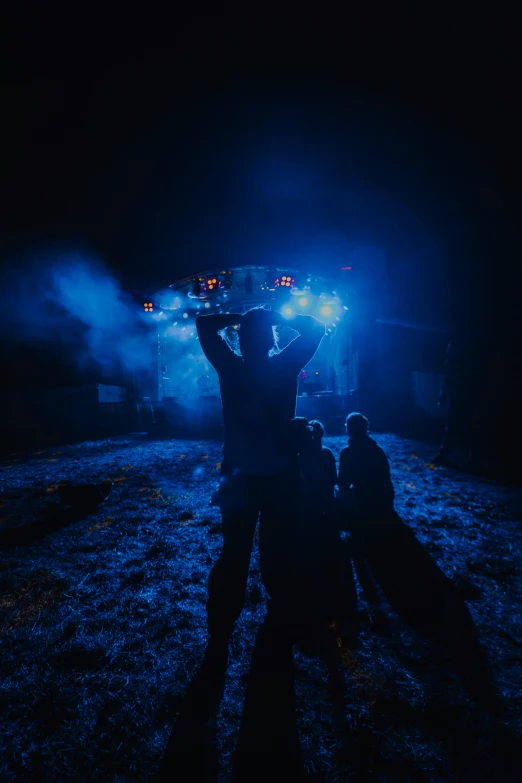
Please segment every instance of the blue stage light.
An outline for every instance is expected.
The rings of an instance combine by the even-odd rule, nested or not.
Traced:
[[[289,317],[293,316],[294,312],[292,307],[287,305],[282,308],[281,312],[284,317]]]
[[[298,302],[299,306],[304,308],[308,306],[309,302],[308,298],[303,296],[298,299]]]
[[[331,304],[325,304],[321,306],[320,311],[321,316],[325,318],[329,318],[333,313],[334,312],[333,307]]]

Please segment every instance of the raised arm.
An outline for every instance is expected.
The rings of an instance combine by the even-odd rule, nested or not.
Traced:
[[[315,354],[326,332],[324,324],[310,315],[299,315],[286,324],[300,333],[280,354],[285,360],[290,361],[296,366],[296,374],[308,364]]]
[[[226,327],[241,323],[241,315],[237,314],[211,314],[197,317],[195,322],[201,347],[206,356],[209,361],[218,372],[224,362],[229,360],[234,355],[225,340],[217,333],[226,328]]]

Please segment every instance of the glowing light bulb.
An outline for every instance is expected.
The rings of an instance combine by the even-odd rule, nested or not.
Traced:
[[[287,306],[283,308],[282,313],[284,316],[288,317],[293,315],[293,308],[289,306]]]
[[[301,297],[298,299],[298,303],[300,307],[307,307],[308,303],[308,298],[306,297]]]
[[[183,318],[188,318],[188,313],[183,313]]]
[[[208,308],[210,307],[210,303],[208,302],[206,302],[204,306],[206,307],[204,308]]]

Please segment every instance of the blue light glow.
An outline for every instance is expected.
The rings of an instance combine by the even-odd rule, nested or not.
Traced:
[[[300,297],[298,300],[298,302],[299,306],[304,308],[308,306],[309,302],[308,298],[306,297]]]
[[[287,305],[282,308],[281,312],[284,317],[290,317],[294,315],[294,311],[292,307]]]
[[[321,316],[325,318],[331,317],[334,311],[333,306],[330,304],[325,304],[321,306],[320,311]]]

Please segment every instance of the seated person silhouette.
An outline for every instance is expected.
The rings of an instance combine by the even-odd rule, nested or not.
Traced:
[[[337,474],[335,458],[331,450],[322,446],[324,427],[321,422],[314,420],[310,421],[302,417],[295,417],[292,421],[292,426],[298,439],[299,462],[304,483],[303,490],[303,498],[304,512],[310,519],[317,520],[321,523],[325,517],[333,514],[335,499],[335,486],[337,482]],[[327,525],[317,524],[309,531],[313,534],[325,534]]]
[[[394,492],[388,460],[384,451],[368,434],[369,421],[361,413],[350,413],[345,421],[348,437],[348,446],[342,450],[340,454],[338,483],[339,491],[338,495],[341,505],[349,520],[356,518],[371,518],[388,516],[394,513]]]
[[[309,422],[304,418],[297,417],[291,422],[298,441],[299,460],[303,483],[301,519],[296,544],[298,564],[299,625],[301,629],[322,632],[343,616],[347,605],[353,602],[344,585],[342,556],[335,502],[335,487],[337,476],[335,457],[330,449],[323,447],[324,426],[317,419]]]
[[[398,523],[394,510],[394,492],[388,460],[383,450],[368,434],[369,422],[361,413],[350,413],[345,424],[348,436],[348,446],[340,452],[338,484],[339,524],[341,530],[348,531],[351,535],[348,548],[357,576],[367,600],[376,606],[380,601],[373,578],[368,569],[367,556],[386,540],[386,534]]]
[[[281,617],[288,613],[293,587],[292,562],[299,507],[301,483],[297,452],[288,441],[288,425],[295,414],[298,374],[314,355],[325,333],[325,325],[310,316],[296,316],[289,324],[276,313],[263,308],[255,308],[243,314],[219,314],[197,317],[196,324],[201,347],[218,374],[224,419],[224,454],[220,473],[219,502],[223,525],[223,550],[210,573],[207,612],[210,637],[207,655],[226,664],[228,657],[228,639],[244,603],[254,531],[260,514],[260,532],[259,537],[261,577],[270,597],[269,614]],[[299,334],[282,350],[278,349],[275,328],[279,325],[288,325]],[[241,356],[234,352],[220,335],[223,329],[238,324],[238,342]]]

